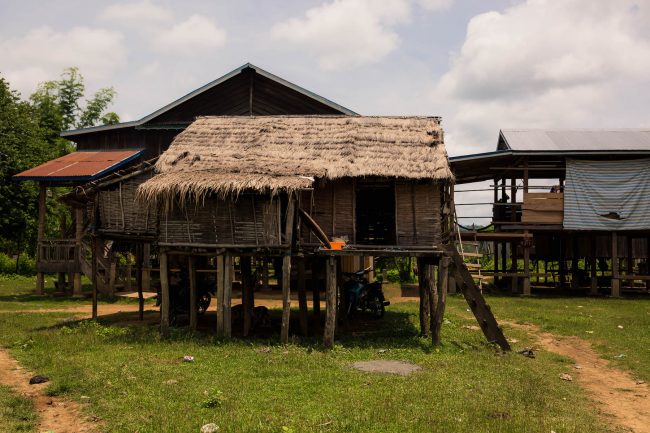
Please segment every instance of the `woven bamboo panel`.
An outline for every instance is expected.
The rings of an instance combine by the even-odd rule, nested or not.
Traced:
[[[214,197],[207,198],[200,206],[190,206],[186,208],[176,208],[168,215],[164,216],[161,222],[161,238],[165,243],[192,244],[267,246],[279,245],[278,207],[278,199],[250,194],[241,194],[236,201],[224,200]]]
[[[396,182],[395,187],[395,215],[397,231],[397,245],[413,245],[417,244],[416,235],[416,225],[414,209],[414,185],[409,182]]]
[[[136,191],[139,185],[152,176],[149,172],[117,184],[109,189],[103,190],[98,193],[97,198],[99,202],[99,229],[119,233],[144,234],[155,234],[157,229],[157,218],[156,211],[149,206],[136,198]]]
[[[352,180],[343,180],[334,182],[333,236],[346,239],[351,243],[355,237],[354,230],[354,201],[355,197],[354,190],[354,184]]]

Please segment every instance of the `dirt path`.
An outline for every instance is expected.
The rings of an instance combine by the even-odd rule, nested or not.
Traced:
[[[592,348],[590,343],[578,337],[565,337],[543,332],[536,326],[528,324],[520,324],[504,321],[499,322],[514,328],[523,330],[537,338],[539,347],[544,350],[556,353],[573,359],[576,363],[571,371],[567,371],[589,394],[596,402],[600,403],[600,409],[605,413],[613,417],[614,424],[629,429],[635,433],[650,433],[650,389],[646,383],[639,383],[627,372],[618,369],[612,366],[609,361],[600,357]]]
[[[29,379],[34,375],[20,367],[16,360],[11,357],[5,349],[0,349],[0,383],[10,387],[16,392],[32,400],[39,417],[38,432],[50,431],[58,433],[89,433],[95,431],[96,424],[81,416],[79,406],[76,402],[69,401],[59,397],[48,397],[43,394],[43,389],[48,384],[41,384],[29,385]]]

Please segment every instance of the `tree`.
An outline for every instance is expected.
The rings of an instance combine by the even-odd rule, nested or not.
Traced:
[[[59,80],[42,82],[27,101],[22,101],[17,93],[11,90],[9,83],[0,76],[0,250],[18,254],[26,248],[31,254],[35,245],[37,228],[37,186],[32,182],[13,182],[11,177],[20,172],[75,150],[72,143],[60,137],[60,133],[65,130],[119,122],[119,115],[106,109],[113,103],[116,93],[113,88],[102,88],[95,93],[92,98],[84,100],[85,88],[83,77],[75,67],[64,70]],[[71,221],[68,208],[56,200],[66,189],[52,188],[47,201],[48,223],[46,230],[49,236],[58,234],[61,220]]]
[[[38,192],[36,186],[30,182],[12,182],[12,176],[22,171],[37,165],[52,156],[43,146],[44,135],[33,109],[27,102],[21,101],[17,93],[11,90],[7,81],[0,77],[0,249],[13,253],[21,252],[26,245],[32,246],[35,242],[37,210],[36,205]]]

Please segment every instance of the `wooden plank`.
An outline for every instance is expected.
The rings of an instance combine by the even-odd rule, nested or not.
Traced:
[[[337,277],[337,271],[336,258],[332,256],[327,258],[326,265],[326,317],[323,341],[324,348],[332,348],[334,343],[334,339],[336,324],[336,317]]]
[[[522,206],[523,211],[531,210],[536,211],[564,211],[564,200],[532,200],[534,201],[524,202]]]
[[[138,316],[141,321],[144,319],[144,306],[143,283],[143,270],[144,250],[144,246],[141,242],[136,245],[136,282],[138,294]]]
[[[42,247],[42,243],[44,239],[45,229],[46,203],[47,188],[43,183],[39,183],[38,208],[37,238],[36,259],[38,264],[43,260]],[[37,272],[36,287],[36,295],[42,295],[44,290],[44,272]]]
[[[97,318],[98,285],[97,265],[98,255],[98,239],[94,235],[92,239],[91,254],[91,264],[92,294],[92,318],[95,319]]]
[[[523,210],[521,222],[528,224],[530,223],[535,224],[540,224],[544,223],[551,224],[562,224],[563,220],[564,213],[555,211],[539,211]]]
[[[527,200],[544,199],[550,199],[563,200],[564,198],[564,193],[534,193],[528,192],[530,193],[524,193],[524,202],[529,201]]]
[[[289,337],[290,315],[290,307],[291,303],[290,299],[291,261],[291,251],[288,251],[283,258],[282,290],[283,308],[281,331],[281,344],[288,344]],[[295,208],[295,198],[290,194],[288,199],[285,232],[285,242],[290,248],[293,244],[293,235]]]
[[[462,291],[465,298],[484,334],[488,341],[498,344],[503,350],[508,351],[510,347],[489,306],[476,286],[474,280],[465,266],[462,259],[454,245],[449,245],[447,251],[452,260],[458,275],[462,280]]]
[[[254,284],[252,280],[252,257],[240,257],[240,265],[242,288],[242,298],[243,320],[243,336],[247,337],[250,333],[252,322],[251,313],[254,307],[253,304],[253,298]]]

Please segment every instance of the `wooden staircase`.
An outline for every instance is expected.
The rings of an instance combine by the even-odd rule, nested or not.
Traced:
[[[502,350],[507,351],[511,350],[509,345],[491,310],[490,306],[486,302],[463,258],[451,242],[447,247],[447,255],[451,257],[456,278],[457,283],[461,290],[465,299],[476,319],[487,340],[500,346]]]

